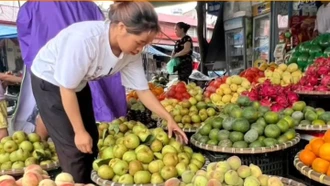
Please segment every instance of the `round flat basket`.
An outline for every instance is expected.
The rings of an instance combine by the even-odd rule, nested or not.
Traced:
[[[281,180],[284,185],[285,186],[306,186],[305,184],[298,182],[294,180],[282,177],[274,176],[267,175],[270,177],[277,177]]]
[[[24,174],[24,169],[12,169],[8,170],[0,170],[0,175],[7,175],[16,176],[20,176]],[[59,162],[55,162],[50,164],[44,165],[41,166],[43,170],[48,171],[54,170],[59,168],[60,167]]]
[[[312,125],[300,124],[296,127],[295,128],[296,130],[311,131],[325,131],[330,129],[330,125],[323,125],[325,126],[317,125]]]
[[[294,165],[298,171],[302,174],[315,181],[321,183],[325,185],[330,185],[330,176],[328,176],[324,174],[319,173],[315,171],[309,167],[304,164],[304,163],[299,160],[299,156],[300,152],[295,156],[294,163]]]
[[[225,147],[221,147],[214,145],[212,145],[204,144],[195,140],[194,135],[190,138],[191,144],[201,149],[214,152],[230,153],[241,154],[261,154],[266,153],[273,152],[286,149],[293,146],[299,142],[300,140],[300,135],[297,133],[295,138],[287,142],[270,147],[266,147],[248,148],[237,148]]]
[[[323,96],[330,96],[330,91],[294,91],[298,94],[304,95],[308,95]]]

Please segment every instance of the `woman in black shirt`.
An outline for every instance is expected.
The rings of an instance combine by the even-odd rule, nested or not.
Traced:
[[[187,24],[182,22],[178,22],[175,27],[175,32],[177,36],[182,39],[176,41],[175,47],[173,52],[172,57],[177,58],[181,61],[177,67],[178,73],[178,78],[180,81],[184,81],[188,83],[189,76],[191,75],[193,68],[192,64],[192,60],[193,46],[191,37],[187,35],[187,31],[188,31],[190,27],[191,26]]]

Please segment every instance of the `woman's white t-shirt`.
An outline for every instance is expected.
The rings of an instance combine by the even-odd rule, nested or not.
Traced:
[[[85,21],[83,22],[75,23],[64,29],[44,46],[39,51],[33,62],[31,69],[34,75],[57,86],[61,86],[70,89],[74,89],[78,91],[82,90],[86,85],[88,81],[96,80],[103,77],[115,74],[120,71],[122,83],[125,87],[137,90],[145,90],[149,89],[143,67],[142,58],[141,54],[135,55],[122,54],[118,57],[115,56],[112,51],[109,42],[109,22],[99,21]]]

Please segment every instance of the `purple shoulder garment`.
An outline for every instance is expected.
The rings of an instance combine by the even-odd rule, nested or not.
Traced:
[[[28,122],[27,119],[32,112],[35,105],[35,101],[32,95],[30,77],[30,68],[34,58],[38,52],[40,48],[48,42],[52,38],[63,29],[72,24],[78,22],[92,20],[104,20],[104,16],[97,5],[93,2],[66,1],[60,2],[45,2],[27,1],[19,10],[17,21],[18,36],[23,60],[26,66],[25,77],[22,83],[19,104],[13,119],[14,130],[22,130],[29,132],[31,127],[25,126]],[[96,120],[108,122],[117,117],[124,116],[126,113],[126,99],[125,90],[121,83],[121,78],[119,73],[111,77],[106,78],[90,83],[92,92],[94,109]]]

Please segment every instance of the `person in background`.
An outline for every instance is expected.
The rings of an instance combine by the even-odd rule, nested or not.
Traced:
[[[28,133],[35,132],[39,134],[43,139],[47,139],[47,132],[41,118],[36,118],[38,114],[38,109],[35,105],[35,99],[32,95],[30,73],[30,69],[32,62],[40,48],[46,44],[49,40],[58,34],[61,30],[74,23],[83,21],[94,20],[104,20],[104,15],[97,5],[93,2],[84,2],[72,1],[60,2],[50,1],[46,2],[28,1],[20,7],[17,20],[18,36],[23,60],[26,66],[25,76],[20,93],[20,99],[16,114],[12,120],[14,130],[22,130]],[[118,117],[125,115],[127,108],[125,90],[121,83],[120,72],[113,76],[96,81],[90,83],[93,99],[93,105],[95,112],[95,116],[98,121],[109,122]]]
[[[178,58],[180,62],[178,66],[177,65],[178,77],[179,81],[183,81],[187,83],[188,83],[189,77],[191,75],[193,68],[193,62],[192,58],[193,50],[193,45],[191,37],[187,34],[188,29],[189,31],[190,25],[187,24],[183,22],[178,22],[175,27],[175,32],[177,36],[178,37],[182,39],[176,41],[173,53],[172,52],[172,57],[174,58]]]
[[[33,61],[31,79],[33,93],[42,119],[50,136],[56,147],[62,170],[73,175],[75,182],[87,184],[90,180],[90,174],[93,162],[97,156],[98,152],[97,144],[99,137],[98,130],[95,122],[91,92],[88,82],[121,72],[122,84],[126,87],[136,90],[138,97],[143,104],[162,119],[166,120],[170,138],[174,132],[179,141],[188,143],[187,137],[174,120],[150,90],[144,73],[141,52],[146,45],[151,43],[160,30],[157,13],[149,2],[116,2],[110,6],[109,21],[85,21],[72,24],[64,29],[41,48]]]
[[[326,33],[330,33],[330,8],[329,1],[322,1],[321,0],[322,4],[319,8],[317,12],[317,16],[315,21],[314,36],[315,36]]]

